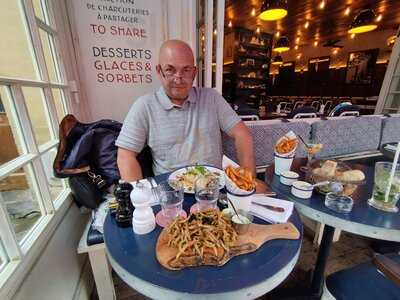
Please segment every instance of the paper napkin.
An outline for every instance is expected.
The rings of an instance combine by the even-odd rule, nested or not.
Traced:
[[[255,216],[272,223],[283,223],[287,222],[293,211],[293,206],[294,206],[293,202],[285,200],[268,197],[261,194],[253,194],[252,197],[252,203],[250,209],[250,213]],[[262,204],[277,207],[283,208],[285,210],[282,212],[278,212],[265,207],[261,206]]]

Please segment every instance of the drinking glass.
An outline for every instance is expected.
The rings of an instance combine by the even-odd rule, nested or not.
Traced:
[[[306,148],[307,154],[307,161],[306,166],[302,166],[300,169],[301,171],[306,172],[310,170],[311,163],[315,156],[322,148],[322,144],[316,143],[308,143]]]
[[[203,211],[211,209],[217,209],[217,203],[219,196],[219,180],[212,180],[208,182],[201,178],[200,178],[195,181],[195,196],[196,202],[194,211],[198,212]]]
[[[156,194],[161,206],[161,211],[157,214],[156,219],[158,225],[164,227],[170,224],[174,219],[182,214],[182,206],[184,198],[184,191],[183,186],[179,185],[174,185],[173,189],[168,182],[161,182],[156,188]]]
[[[400,164],[397,165],[392,183],[390,189],[389,194],[386,200],[386,192],[388,187],[390,176],[391,171],[393,163],[389,162],[377,162],[375,165],[374,184],[372,197],[368,200],[368,204],[378,209],[390,212],[398,212],[398,209],[396,205],[399,199],[400,195]]]

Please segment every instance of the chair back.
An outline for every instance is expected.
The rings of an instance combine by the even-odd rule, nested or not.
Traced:
[[[298,113],[294,115],[293,118],[294,119],[309,118],[317,118],[317,114],[315,113]]]
[[[321,102],[319,101],[313,101],[311,105],[313,107],[318,111],[319,111],[321,104]]]
[[[340,117],[345,116],[359,116],[359,111],[345,111],[339,114]]]
[[[304,101],[298,101],[294,104],[293,111],[300,107],[305,106],[306,102]]]
[[[288,102],[284,101],[281,102],[277,105],[280,105],[280,112],[285,113],[290,113],[291,109],[290,111],[290,105],[292,105]]]
[[[340,116],[345,112],[358,112],[359,114],[359,107],[348,102],[343,102],[334,107],[329,114],[329,116],[333,117]],[[351,114],[353,116],[357,114]]]
[[[239,116],[242,120],[251,121],[255,121],[259,120],[259,116],[257,115],[239,115]]]
[[[329,100],[325,102],[325,108],[324,112],[329,113],[332,107],[333,101],[331,100]]]

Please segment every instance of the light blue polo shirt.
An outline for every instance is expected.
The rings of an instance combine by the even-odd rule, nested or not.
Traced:
[[[156,92],[142,96],[135,101],[127,115],[116,143],[118,147],[134,151],[138,153],[143,149],[145,145],[150,145],[153,157],[153,170],[156,175],[172,171],[180,167],[196,164],[207,164],[221,168],[222,158],[221,131],[227,132],[242,120],[239,117],[221,95],[213,89],[193,87],[190,92],[188,98],[181,107],[174,106],[162,87]]]

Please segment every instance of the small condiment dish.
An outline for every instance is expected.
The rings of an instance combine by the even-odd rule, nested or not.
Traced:
[[[299,176],[299,174],[295,172],[291,171],[283,171],[280,176],[280,182],[285,185],[291,186],[293,183],[294,182],[298,180]]]
[[[247,233],[249,227],[253,220],[253,216],[250,213],[243,210],[238,210],[238,215],[234,214],[232,216],[231,221],[234,228],[239,235]]]
[[[226,208],[221,211],[223,212],[221,212],[223,216],[230,220],[231,220],[232,217],[235,213],[233,209],[230,208]]]
[[[292,185],[291,192],[293,195],[299,198],[308,199],[312,196],[313,188],[313,187],[310,183],[303,181],[294,181]]]

